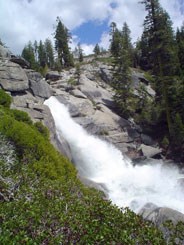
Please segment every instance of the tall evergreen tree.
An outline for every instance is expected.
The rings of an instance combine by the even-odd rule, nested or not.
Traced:
[[[114,59],[113,66],[114,64],[114,70],[112,83],[112,87],[113,87],[115,92],[114,96],[114,100],[117,105],[118,111],[124,116],[128,117],[131,115],[132,107],[132,97],[133,95],[131,89],[131,78],[130,73],[131,57],[130,52],[131,46],[130,31],[127,24],[124,24],[122,34],[117,28],[116,30],[116,25],[113,25],[114,29],[113,34],[114,34],[111,40],[111,45],[112,55]],[[116,36],[117,32],[119,34]],[[118,39],[114,38],[118,37]]]
[[[32,69],[37,69],[37,66],[35,57],[34,48],[30,40],[27,45],[26,44],[22,52],[21,56],[29,62]]]
[[[77,48],[77,50],[79,62],[83,62],[83,49],[81,47],[80,43],[78,43]]]
[[[97,56],[100,54],[100,48],[98,43],[97,43],[94,48],[93,51],[96,57]]]
[[[46,65],[46,54],[45,47],[41,39],[38,46],[38,61],[40,66],[43,67]]]
[[[130,34],[131,32],[126,22],[123,25],[122,31],[121,35],[123,40],[123,47],[121,47],[127,50],[128,60],[130,62],[130,66],[134,65],[133,64],[133,46],[131,42],[131,38]]]
[[[33,45],[34,49],[34,53],[36,62],[38,62],[38,44],[36,40],[35,40]]]
[[[46,62],[49,68],[53,68],[54,64],[54,51],[53,46],[51,40],[47,38],[44,43],[46,56]]]
[[[117,57],[119,56],[119,52],[121,48],[121,32],[119,31],[115,22],[112,22],[110,26],[111,30],[110,31],[111,40],[110,41],[110,51],[113,57]]]
[[[69,46],[68,44],[71,38],[71,37],[68,30],[61,21],[59,17],[57,17],[57,24],[54,39],[55,37],[55,48],[57,52],[60,63],[63,67],[67,67],[74,66],[73,57],[71,53],[70,52]]]
[[[180,65],[181,70],[184,76],[184,21],[180,29],[178,27],[176,34],[176,39],[178,51],[178,54]]]
[[[144,22],[144,40],[147,40],[149,49],[149,54],[148,58],[151,64],[151,69],[152,67],[153,74],[157,76],[155,83],[156,95],[157,103],[164,109],[163,111],[166,116],[166,120],[169,132],[171,137],[172,131],[171,104],[170,103],[171,89],[173,80],[173,76],[177,75],[178,69],[178,65],[177,54],[174,43],[174,37],[173,33],[172,26],[168,13],[162,9],[160,5],[158,0],[143,0],[142,2],[145,6],[146,12],[147,10],[147,15]]]

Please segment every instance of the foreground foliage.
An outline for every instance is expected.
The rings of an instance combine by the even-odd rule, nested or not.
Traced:
[[[165,244],[161,232],[149,222],[145,222],[141,217],[136,215],[128,209],[121,210],[102,198],[102,193],[92,189],[83,186],[76,176],[76,171],[73,165],[64,157],[59,154],[50,143],[48,137],[47,130],[38,123],[35,125],[28,120],[24,113],[21,116],[9,109],[0,106],[0,139],[1,143],[0,146],[9,144],[12,146],[3,148],[3,154],[11,157],[9,158],[0,158],[0,168],[1,172],[0,181],[0,221],[1,225],[0,236],[0,244],[6,245],[17,244],[129,244]]]

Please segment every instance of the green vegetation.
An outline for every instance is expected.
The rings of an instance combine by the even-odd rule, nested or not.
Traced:
[[[159,0],[151,0],[149,1],[141,1],[145,6],[147,13],[144,23],[144,30],[141,41],[142,56],[140,58],[140,64],[143,69],[150,70],[151,74],[154,75],[153,85],[156,92],[155,98],[152,104],[152,112],[157,108],[155,112],[156,116],[154,119],[152,116],[154,126],[153,133],[154,134],[155,129],[161,129],[159,140],[162,141],[167,138],[169,142],[168,153],[172,151],[172,155],[178,160],[184,160],[184,155],[182,154],[184,145],[184,135],[183,98],[184,86],[182,73],[181,72],[183,56],[183,50],[182,29],[177,31],[177,34],[175,35],[172,28],[172,24],[168,14],[160,5]]]
[[[55,44],[55,50],[57,54],[56,60],[54,57],[54,49],[51,41],[48,37],[44,42],[41,40],[38,42],[35,40],[33,44],[30,40],[28,43],[24,48],[21,55],[24,58],[30,63],[30,67],[38,71],[44,76],[46,75],[48,69],[52,69],[61,70],[61,68],[65,68],[69,67],[74,66],[73,56],[72,55],[68,44],[71,38],[68,30],[64,25],[58,17],[57,20],[57,24],[56,29],[54,34]],[[83,57],[82,50],[79,45],[79,59],[81,63],[83,59]]]
[[[28,114],[26,112],[14,109],[13,109],[10,111],[9,112],[17,121],[21,121],[26,123],[27,124],[32,125],[32,121]]]
[[[81,47],[80,43],[78,43],[77,48],[76,47],[74,52],[78,58],[79,62],[83,62],[83,57],[84,59],[83,54],[83,49]]]
[[[0,90],[0,106],[2,106],[8,108],[10,107],[11,101],[11,97],[1,89]]]
[[[96,57],[99,55],[100,55],[100,49],[99,44],[96,44],[93,51]]]
[[[54,37],[55,39],[55,47],[57,54],[58,57],[57,57],[60,62],[62,67],[73,67],[74,65],[73,57],[71,53],[70,52],[69,46],[69,42],[71,38],[71,37],[68,30],[61,21],[59,17],[57,17],[57,24]]]
[[[104,200],[101,192],[83,186],[76,176],[76,171],[73,165],[64,157],[59,154],[49,142],[47,131],[40,123],[32,124],[24,114],[13,111],[4,107],[0,107],[0,134],[4,136],[0,138],[2,145],[9,145],[4,142],[11,142],[15,152],[10,153],[16,155],[12,160],[10,165],[5,158],[0,160],[1,175],[0,182],[0,191],[1,195],[0,210],[1,231],[0,239],[0,243],[4,245],[10,244],[128,244],[165,244],[161,233],[149,222],[145,222],[141,217],[136,215],[128,209],[122,210],[111,204],[110,201]]]
[[[184,111],[184,77],[183,72],[184,50],[184,26],[177,30],[175,35],[169,15],[161,6],[158,0],[142,0],[141,2],[145,7],[147,14],[144,21],[144,29],[141,38],[137,43],[135,48],[131,45],[130,31],[126,22],[121,30],[117,29],[116,23],[112,22],[110,31],[111,37],[111,41],[110,50],[113,58],[114,72],[112,85],[114,89],[115,93],[114,99],[116,103],[118,112],[124,117],[133,117],[137,123],[142,125],[161,145],[167,138],[168,147],[165,147],[165,156],[172,158],[176,161],[184,161]],[[136,68],[140,68],[146,72],[144,77],[149,80],[152,87],[156,93],[155,97],[150,99],[144,88],[138,88],[139,96],[132,91],[130,71],[128,67],[132,67]]]
[[[26,59],[29,63],[31,68],[36,70],[40,72],[44,77],[46,73],[48,69],[48,68],[52,68],[55,66],[54,59],[54,53],[52,44],[50,40],[51,39],[46,39],[44,43],[40,39],[39,43],[35,40],[34,44],[31,44],[33,43],[29,41],[27,45],[26,44],[22,52],[22,57]]]
[[[96,56],[95,61],[98,61],[104,63],[108,65],[111,65],[113,60],[113,58],[111,57],[97,57]]]
[[[132,89],[132,86],[130,74],[130,66],[132,63],[132,47],[130,35],[130,31],[128,26],[125,22],[121,31],[118,30],[115,23],[111,23],[111,33],[112,37],[111,46],[111,52],[114,59],[113,62],[114,70],[113,75],[113,79],[111,84],[115,92],[114,96],[114,100],[116,104],[118,112],[125,117],[129,117],[132,113],[133,104],[134,100],[133,99],[134,97]]]

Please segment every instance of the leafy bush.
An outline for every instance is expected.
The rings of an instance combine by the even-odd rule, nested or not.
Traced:
[[[47,139],[49,139],[49,131],[41,122],[38,122],[34,123],[34,125],[39,132]]]
[[[7,94],[4,90],[0,89],[0,105],[4,106],[5,107],[9,108],[11,103],[11,96]]]
[[[26,112],[14,109],[12,109],[10,113],[12,114],[12,115],[16,120],[24,122],[30,125],[32,125],[32,121],[28,114]]]
[[[60,155],[50,143],[48,139],[44,134],[39,132],[38,128],[42,127],[40,124],[32,125],[24,121],[17,121],[11,111],[4,113],[2,109],[0,111],[0,133],[4,135],[14,144],[19,160],[15,162],[8,170],[1,172],[0,190],[3,190],[4,200],[0,204],[0,217],[1,227],[0,244],[65,244],[122,244],[126,245],[135,244],[165,244],[161,232],[149,222],[145,222],[142,218],[128,209],[122,210],[115,206],[109,201],[102,199],[102,193],[96,190],[85,187],[77,178],[77,174],[73,165],[64,157]],[[4,168],[5,162],[0,161],[0,167]]]

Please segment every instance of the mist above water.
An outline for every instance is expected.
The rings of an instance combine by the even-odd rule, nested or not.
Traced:
[[[167,166],[161,161],[156,160],[142,166],[133,166],[130,160],[124,157],[121,152],[112,145],[96,137],[89,134],[71,118],[66,107],[58,101],[55,97],[50,97],[45,103],[50,109],[54,119],[58,136],[61,135],[66,139],[70,146],[74,162],[81,176],[83,176],[97,183],[103,183],[108,191],[109,198],[112,202],[120,207],[130,207],[133,211],[138,212],[141,207],[147,202],[151,202],[159,206],[164,206],[169,207],[184,213],[184,194],[180,185],[179,184],[179,179],[183,177],[175,166]]]

